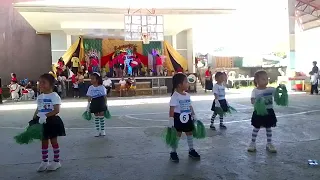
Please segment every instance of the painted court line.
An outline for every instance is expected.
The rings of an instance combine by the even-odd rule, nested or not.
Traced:
[[[137,127],[139,126],[134,126],[132,127],[107,127],[104,129],[137,129],[154,128],[162,128],[167,126],[144,126]],[[293,116],[307,114],[307,113],[320,112],[320,108],[319,110],[313,110],[300,112],[296,113],[292,113],[288,114],[278,115],[277,118],[279,118]],[[228,124],[236,123],[247,122],[252,120],[250,119],[246,119],[244,120],[234,121],[224,122]],[[14,127],[0,127],[0,129],[12,129],[19,130],[24,129],[26,128]],[[90,130],[94,128],[67,128],[65,129],[72,130]],[[204,125],[209,125],[208,123]]]

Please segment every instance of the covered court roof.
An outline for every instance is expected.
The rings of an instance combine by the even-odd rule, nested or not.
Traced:
[[[320,27],[320,0],[296,0],[296,5],[295,3],[296,11],[296,16],[298,17],[298,21],[299,25],[303,30],[307,30],[315,28]]]

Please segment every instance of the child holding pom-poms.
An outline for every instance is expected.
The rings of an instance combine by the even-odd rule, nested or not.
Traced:
[[[212,114],[211,120],[210,129],[215,130],[216,130],[215,126],[214,125],[214,121],[217,115],[219,115],[220,123],[219,127],[221,128],[219,129],[226,129],[226,127],[223,122],[223,115],[229,111],[229,106],[225,98],[225,88],[223,84],[224,81],[226,77],[226,74],[221,72],[217,72],[215,75],[216,84],[213,87],[214,100],[212,104],[211,111],[213,111],[213,116]]]
[[[54,82],[55,84],[55,78],[50,74],[43,74],[39,80],[39,88],[42,93],[37,98],[37,109],[35,112],[33,120],[29,122],[29,126],[26,131],[33,131],[31,130],[39,131],[35,129],[40,126],[41,132],[37,133],[40,135],[40,133],[42,137],[38,137],[37,139],[41,139],[42,143],[42,161],[38,170],[39,172],[47,170],[54,171],[61,167],[59,159],[60,150],[57,137],[66,135],[64,125],[62,119],[58,115],[60,111],[61,100],[59,96],[56,92],[53,92]],[[53,161],[49,165],[48,156],[48,151],[49,141],[51,144],[53,149],[54,157]],[[19,135],[15,137],[17,142],[19,138]]]
[[[97,73],[93,73],[91,76],[91,82],[93,84],[89,87],[87,92],[88,100],[87,110],[86,112],[90,117],[91,119],[91,112],[95,115],[94,119],[96,132],[95,137],[104,136],[106,135],[105,130],[105,119],[104,121],[105,116],[105,112],[109,113],[108,112],[106,101],[107,94],[106,89],[103,85],[102,77]]]
[[[181,136],[182,132],[185,132],[189,148],[189,155],[191,158],[198,159],[200,158],[200,155],[194,150],[193,145],[193,131],[195,127],[194,122],[194,112],[191,104],[190,95],[186,92],[189,86],[186,75],[182,74],[183,73],[179,73],[174,75],[172,80],[173,88],[170,102],[170,106],[169,117],[170,115],[169,125],[168,129],[174,134],[176,134],[177,138],[175,144],[171,145],[172,151],[170,154],[170,159],[174,162],[178,162],[179,158],[176,151],[178,144],[179,139]]]
[[[272,153],[277,153],[276,149],[272,143],[272,132],[271,127],[276,127],[277,119],[275,113],[273,109],[273,97],[276,93],[276,89],[272,87],[267,87],[268,83],[268,76],[266,71],[260,70],[255,73],[254,78],[254,83],[256,87],[252,92],[251,98],[251,102],[254,106],[254,111],[252,116],[251,123],[253,127],[252,138],[251,142],[248,148],[248,152],[256,152],[256,138],[259,131],[261,127],[266,128],[266,132],[267,140],[266,150]]]

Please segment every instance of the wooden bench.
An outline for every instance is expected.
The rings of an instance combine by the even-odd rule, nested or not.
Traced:
[[[151,86],[151,82],[136,82],[136,89],[134,90],[130,90],[130,88],[127,94],[127,92],[124,92],[124,95],[132,96],[135,95],[152,95],[152,88],[149,86]],[[112,90],[112,96],[120,96],[120,84],[118,83],[114,83],[115,88],[113,89]],[[135,91],[135,94],[134,92]]]

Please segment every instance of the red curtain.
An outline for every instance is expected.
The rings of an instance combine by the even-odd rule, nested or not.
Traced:
[[[111,53],[107,55],[102,57],[101,60],[101,66],[104,67],[111,59],[114,53]],[[145,66],[147,67],[148,65],[148,57],[143,55],[139,53],[136,53],[136,54],[140,59],[141,61],[144,65]]]

